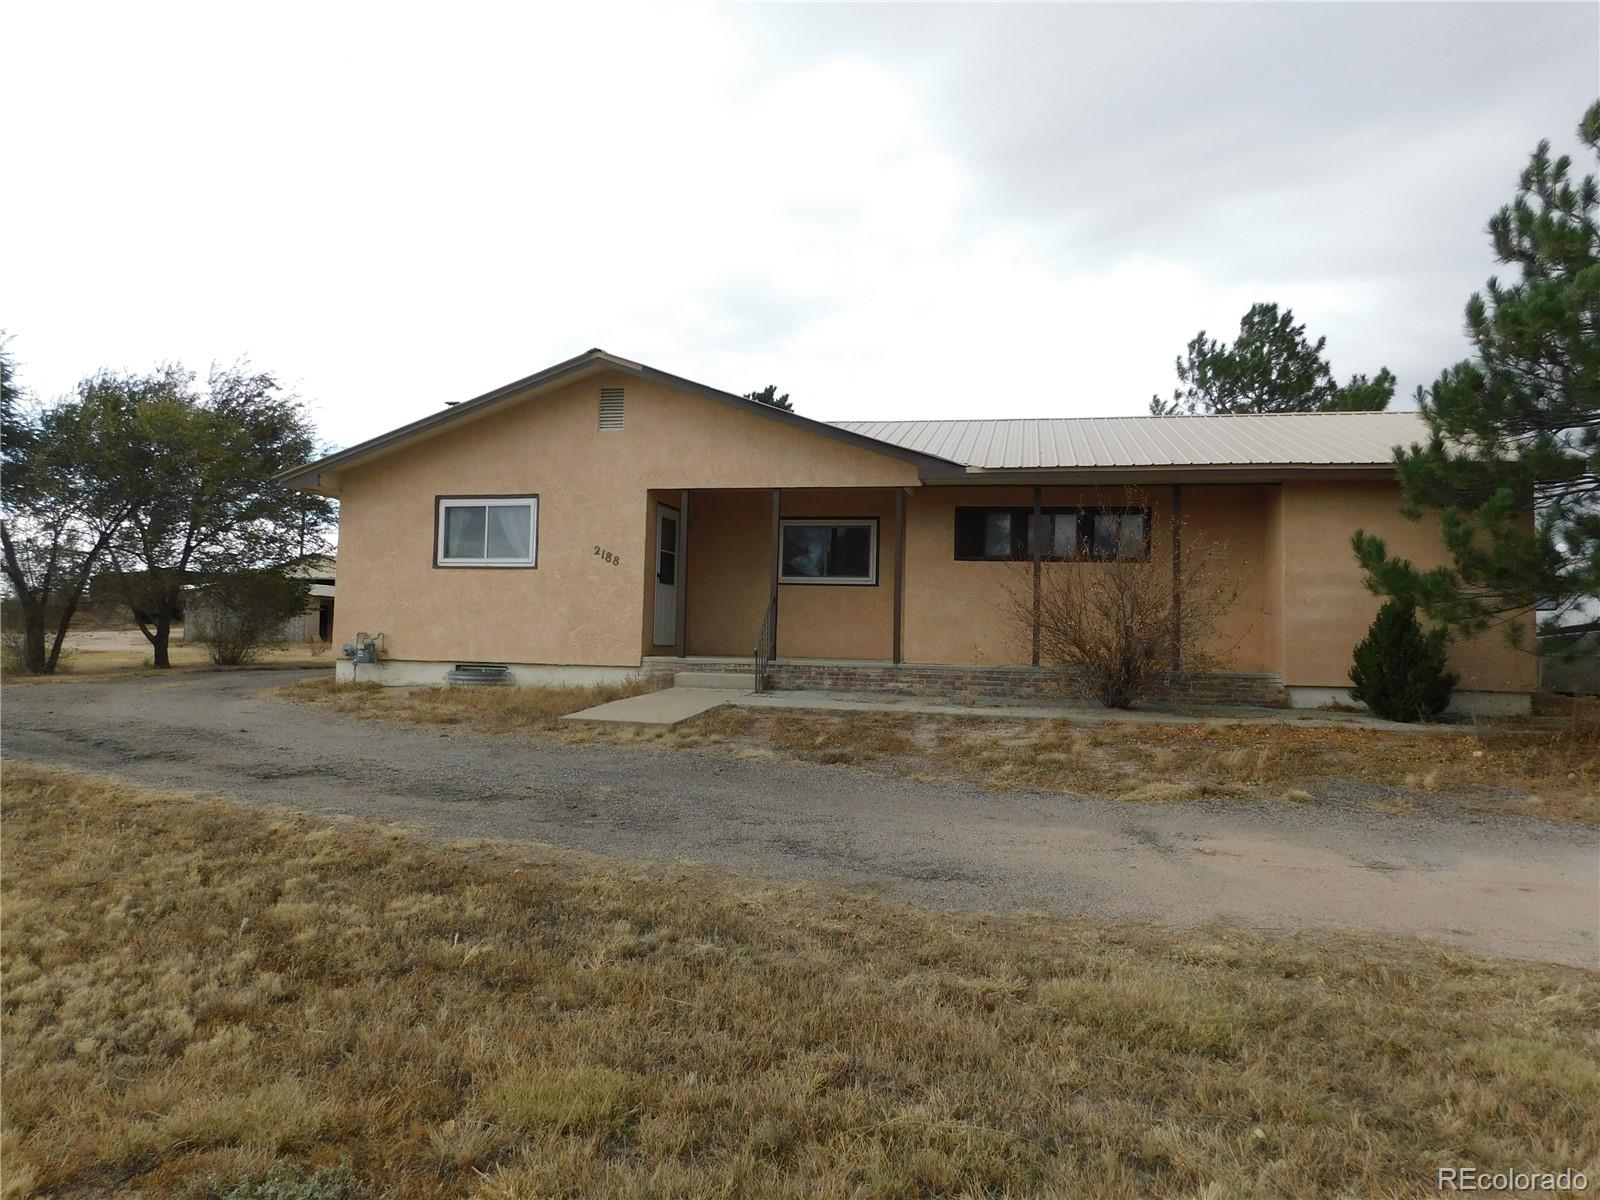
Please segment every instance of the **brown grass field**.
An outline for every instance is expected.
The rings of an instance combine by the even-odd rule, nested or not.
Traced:
[[[441,846],[375,827],[277,815],[15,763],[3,778],[3,1176],[6,1196],[218,1196],[283,1164],[346,1165],[363,1196],[610,1197],[1395,1197],[1431,1194],[1435,1167],[1584,1169],[1600,1177],[1600,974],[1456,954],[1416,940],[1268,935],[1219,926],[1180,935],[1143,926],[932,913],[845,892],[510,846]]]
[[[599,688],[392,688],[319,679],[286,686],[278,694],[360,716],[438,725],[458,725],[485,733],[546,736],[568,742],[642,742],[763,757],[841,764],[930,779],[959,777],[997,790],[1016,787],[1116,797],[1142,803],[1244,797],[1306,802],[1325,780],[1351,780],[1403,789],[1416,797],[1439,796],[1470,807],[1600,824],[1600,705],[1554,701],[1539,718],[1485,723],[1465,732],[1393,732],[1354,726],[1102,723],[921,715],[718,709],[672,730],[652,731],[560,723],[559,716],[647,689],[642,685]],[[1392,795],[1373,801],[1386,809],[1404,809],[1410,800]]]
[[[38,684],[150,673],[155,673],[148,648],[141,650],[115,649],[75,649],[65,653],[56,673],[36,676],[7,672],[4,684]],[[201,644],[174,642],[169,651],[172,666],[161,673],[317,666],[331,664],[332,660],[325,649],[317,653],[305,645],[293,645],[264,651],[258,662],[247,667],[216,667],[211,663],[207,647]]]

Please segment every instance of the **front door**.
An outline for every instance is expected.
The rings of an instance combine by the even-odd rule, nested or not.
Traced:
[[[680,513],[678,509],[658,502],[656,516],[654,613],[652,642],[655,647],[676,646],[677,638],[679,573],[678,569]]]

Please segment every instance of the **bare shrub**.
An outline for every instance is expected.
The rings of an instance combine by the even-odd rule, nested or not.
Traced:
[[[1181,562],[1175,570],[1170,558],[1155,553],[1097,558],[1086,545],[1072,561],[1046,563],[1039,574],[1036,601],[1032,563],[1019,563],[1009,591],[1012,622],[1031,641],[1037,604],[1040,662],[1062,671],[1068,687],[1085,686],[1108,708],[1127,709],[1142,701],[1178,671],[1206,670],[1216,666],[1221,656],[1216,641],[1221,624],[1240,590],[1223,543],[1208,541],[1183,528]],[[1127,502],[1129,507],[1147,507],[1134,495]]]
[[[279,569],[263,569],[238,572],[212,578],[195,590],[198,599],[204,615],[203,639],[207,644],[212,662],[219,665],[241,665],[256,661],[264,652],[287,642],[283,627],[302,613],[307,605],[308,581]]]

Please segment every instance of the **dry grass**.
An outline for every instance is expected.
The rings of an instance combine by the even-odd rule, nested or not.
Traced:
[[[1487,723],[1459,733],[1384,731],[1359,726],[1245,725],[1200,721],[1184,724],[1098,723],[918,715],[904,712],[831,714],[793,710],[718,709],[673,730],[651,731],[559,724],[558,716],[649,688],[645,685],[603,688],[396,689],[322,679],[289,685],[278,694],[364,716],[443,724],[499,733],[541,732],[569,743],[646,743],[863,768],[931,779],[962,779],[995,789],[1026,788],[1161,803],[1202,799],[1259,798],[1305,803],[1328,781],[1349,780],[1430,795],[1470,807],[1600,824],[1600,704],[1567,702],[1532,719]],[[1401,795],[1373,799],[1385,811],[1410,807]]]
[[[102,649],[73,648],[55,674],[36,676],[7,673],[5,685],[71,681],[156,672],[152,666],[150,650]],[[326,649],[316,652],[306,645],[292,645],[264,652],[251,666],[283,668],[328,665],[332,661]],[[217,667],[211,663],[208,648],[202,644],[173,642],[168,651],[173,666],[165,670],[172,673],[242,669]]]
[[[272,815],[16,764],[4,779],[4,1176],[7,1195],[210,1195],[287,1159],[315,1166],[346,1160],[372,1196],[814,1196],[1273,1197],[1422,1195],[1440,1164],[1600,1171],[1600,975],[1476,958],[1413,941],[1269,936],[1220,926],[1181,936],[1144,927],[930,913],[809,886],[775,886],[509,847],[443,848],[370,827]]]
[[[304,680],[276,690],[280,696],[323,704],[338,712],[435,725],[464,725],[482,733],[510,733],[549,732],[561,729],[558,718],[595,705],[656,690],[657,685],[642,682],[595,686],[551,687],[482,686],[470,687],[391,687],[373,682],[340,683],[328,678]]]
[[[638,1089],[633,1076],[609,1069],[588,1067],[549,1068],[536,1066],[505,1077],[488,1092],[485,1111],[503,1128],[522,1133],[534,1133],[545,1130],[596,1133],[621,1124]]]
[[[1486,724],[1459,734],[1386,732],[1363,728],[1205,723],[1153,725],[1114,723],[1089,727],[1061,722],[1031,722],[977,730],[967,721],[945,724],[937,748],[942,760],[997,787],[1025,787],[1115,796],[1134,801],[1236,796],[1281,798],[1304,803],[1323,782],[1345,780],[1430,794],[1469,806],[1600,824],[1600,721],[1535,726]]]

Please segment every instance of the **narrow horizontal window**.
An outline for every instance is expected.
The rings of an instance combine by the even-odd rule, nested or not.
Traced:
[[[877,582],[877,518],[850,519],[786,519],[781,522],[780,582],[795,584],[844,584],[871,585]]]
[[[538,498],[534,496],[512,497],[443,497],[438,499],[436,554],[436,566],[528,567],[536,564]]]
[[[966,560],[1010,561],[1029,557],[1027,534],[1032,509],[986,507],[981,508],[957,508],[955,514],[956,558]]]
[[[1148,513],[1137,509],[1100,509],[1092,512],[1092,557],[1101,560],[1143,560],[1148,558]]]
[[[1068,560],[1079,556],[1079,514],[1074,510],[1043,514],[1044,529],[1042,534],[1043,556],[1053,560]]]
[[[958,507],[954,514],[954,558],[965,561],[1030,561],[1036,545],[1042,558],[1049,561],[1098,560],[1146,560],[1149,555],[1149,512],[1141,508],[1082,508],[1046,507],[1035,517],[1032,507]]]
[[[955,558],[959,560],[986,561],[1019,561],[1031,559],[1033,543],[1042,537],[1045,556],[1050,557],[1070,557],[1078,539],[1076,509],[1045,509],[1041,515],[1042,528],[1036,528],[1032,507],[963,507],[955,509]]]

